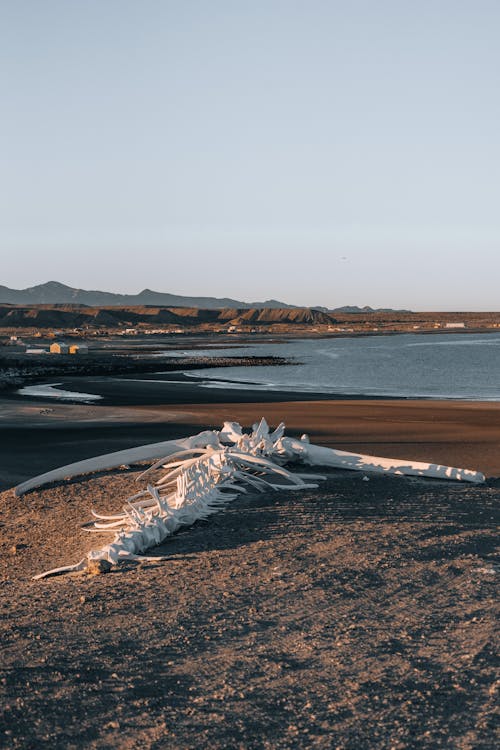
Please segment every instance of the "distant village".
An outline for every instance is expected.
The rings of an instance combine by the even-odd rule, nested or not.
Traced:
[[[51,331],[27,330],[0,339],[0,346],[8,348],[5,352],[37,356],[44,355],[70,357],[81,357],[89,354],[89,339],[96,337],[119,337],[133,338],[143,336],[168,335],[191,335],[199,333],[252,335],[257,334],[287,334],[344,336],[348,335],[393,333],[453,331],[477,330],[475,326],[469,326],[463,321],[444,321],[439,322],[398,326],[392,323],[374,325],[365,323],[352,326],[295,326],[279,324],[262,326],[254,326],[234,325],[202,331],[191,328],[153,328],[142,325],[134,328],[81,330],[64,331],[60,330]],[[500,327],[499,323],[490,323],[490,329]],[[36,343],[37,339],[43,339],[44,344]]]
[[[5,307],[5,316],[0,321],[0,347],[5,355],[9,353],[66,357],[83,357],[101,346],[95,339],[115,339],[119,337],[132,340],[137,337],[169,336],[232,335],[265,337],[272,335],[312,337],[323,336],[379,335],[399,333],[484,332],[500,329],[500,313],[436,313],[384,312],[328,315],[319,310],[309,309],[279,309],[210,311],[193,309],[175,309],[176,321],[160,322],[160,317],[172,317],[172,311],[158,308],[111,309],[79,310],[66,306],[62,308],[44,306],[21,308]],[[76,327],[74,317],[84,318]]]
[[[78,355],[80,356],[88,354],[89,349],[88,344],[84,342],[72,343],[68,343],[61,341],[55,341],[47,347],[35,346],[24,341],[24,339],[16,335],[11,335],[7,341],[3,343],[9,346],[14,347],[16,351],[26,353],[24,354],[39,355],[47,354],[56,355]]]

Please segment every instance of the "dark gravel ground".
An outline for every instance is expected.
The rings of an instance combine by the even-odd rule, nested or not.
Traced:
[[[135,472],[122,472],[65,483],[15,499],[10,491],[0,495],[2,637],[0,747],[13,748],[87,749],[242,748],[430,749],[489,750],[495,746],[495,704],[498,673],[494,650],[496,582],[499,568],[495,558],[495,526],[500,480],[477,486],[373,475],[367,483],[358,473],[332,473],[316,492],[249,495],[209,520],[177,535],[159,550],[171,559],[124,567],[105,576],[64,576],[36,582],[30,576],[52,566],[75,561],[99,541],[78,528],[89,517],[89,507],[118,508]]]

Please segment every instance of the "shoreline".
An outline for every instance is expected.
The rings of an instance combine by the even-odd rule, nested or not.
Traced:
[[[49,355],[41,356],[34,356],[17,353],[0,352],[0,394],[15,392],[14,389],[32,384],[42,383],[50,379],[70,378],[83,379],[89,377],[124,377],[158,372],[159,366],[166,372],[175,372],[181,367],[186,370],[220,368],[239,366],[249,367],[262,365],[281,366],[290,364],[290,360],[277,356],[259,356],[255,355],[214,357],[183,357],[162,361],[153,356],[137,358],[131,353],[111,353],[105,351],[92,353],[80,359],[77,355],[52,355],[52,359],[48,360]]]
[[[63,403],[77,405],[85,403],[84,398],[57,398],[40,393],[20,394],[19,389],[32,385],[37,386],[52,385],[63,386],[64,391],[100,396],[92,405],[100,407],[135,407],[139,408],[159,405],[222,403],[262,403],[305,401],[396,401],[404,402],[456,403],[500,404],[500,399],[473,398],[460,396],[353,393],[293,389],[282,387],[266,387],[259,382],[234,380],[229,378],[213,379],[202,376],[189,376],[184,370],[210,370],[221,365],[204,363],[199,367],[184,367],[180,370],[148,371],[116,373],[111,375],[103,374],[94,375],[54,373],[52,377],[34,376],[20,385],[12,385],[8,390],[0,391],[0,410],[3,404],[42,403],[48,406]],[[283,358],[277,358],[276,367],[290,363]],[[253,362],[247,366],[258,366],[261,362]]]
[[[289,361],[278,357],[186,357],[163,361],[152,359],[137,361],[126,355],[115,359],[108,354],[95,360],[54,362],[62,370],[50,377],[48,372],[32,374],[28,382],[43,384],[50,380],[68,392],[82,392],[98,398],[87,403],[73,399],[60,400],[37,394],[20,395],[13,389],[0,393],[0,424],[4,448],[0,457],[0,489],[7,489],[35,475],[78,460],[131,447],[192,434],[206,428],[219,429],[224,421],[238,421],[247,427],[264,416],[271,425],[284,421],[290,434],[298,437],[306,431],[317,444],[349,451],[402,459],[417,460],[479,470],[489,476],[500,476],[500,402],[437,398],[272,390],[250,383],[243,388],[234,387],[231,381],[219,381],[216,387],[205,387],[203,376],[191,379],[185,369],[203,370],[244,361],[247,365],[264,363],[282,364]],[[92,375],[67,372],[67,366],[91,370],[111,364],[115,367],[127,365],[128,371],[98,372]]]

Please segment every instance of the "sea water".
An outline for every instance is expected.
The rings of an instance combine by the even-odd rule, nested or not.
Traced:
[[[22,395],[39,398],[48,398],[58,400],[68,400],[88,403],[100,400],[102,398],[101,395],[70,391],[58,388],[61,383],[42,384],[27,386],[21,388],[16,392]]]
[[[188,371],[183,374],[197,380],[203,387],[248,389],[283,390],[308,393],[315,392],[343,395],[387,396],[413,398],[443,398],[500,401],[500,334],[461,334],[405,334],[323,339],[305,339],[266,344],[248,345],[231,351],[231,356],[278,356],[297,360],[293,364],[282,366],[232,367]],[[212,349],[189,351],[190,356],[226,356],[228,351]]]
[[[298,339],[255,344],[247,343],[241,347],[215,348],[211,345],[204,349],[165,351],[158,358],[158,373],[154,378],[155,387],[165,388],[165,404],[175,383],[175,373],[168,372],[164,383],[159,379],[162,357],[170,360],[177,357],[277,356],[291,360],[291,364],[276,366],[245,366],[203,369],[180,372],[201,388],[279,391],[331,394],[335,396],[348,396],[422,398],[500,401],[500,332],[489,334],[402,334],[338,338]],[[99,385],[119,380],[123,388],[136,388],[140,378],[108,378],[71,378],[71,387],[57,383],[27,386],[17,391],[22,396],[89,402],[99,400]],[[95,393],[84,392],[90,381]],[[143,381],[152,385],[152,379],[146,376]],[[134,390],[134,400],[139,397]]]

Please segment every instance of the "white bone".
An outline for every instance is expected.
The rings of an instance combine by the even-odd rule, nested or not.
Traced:
[[[115,468],[120,466],[163,457],[189,448],[206,447],[210,445],[219,445],[216,433],[212,431],[205,431],[193,436],[178,440],[164,441],[106,454],[63,466],[35,477],[20,484],[15,489],[15,495],[20,496],[30,490],[53,482],[82,475],[88,473]]]

